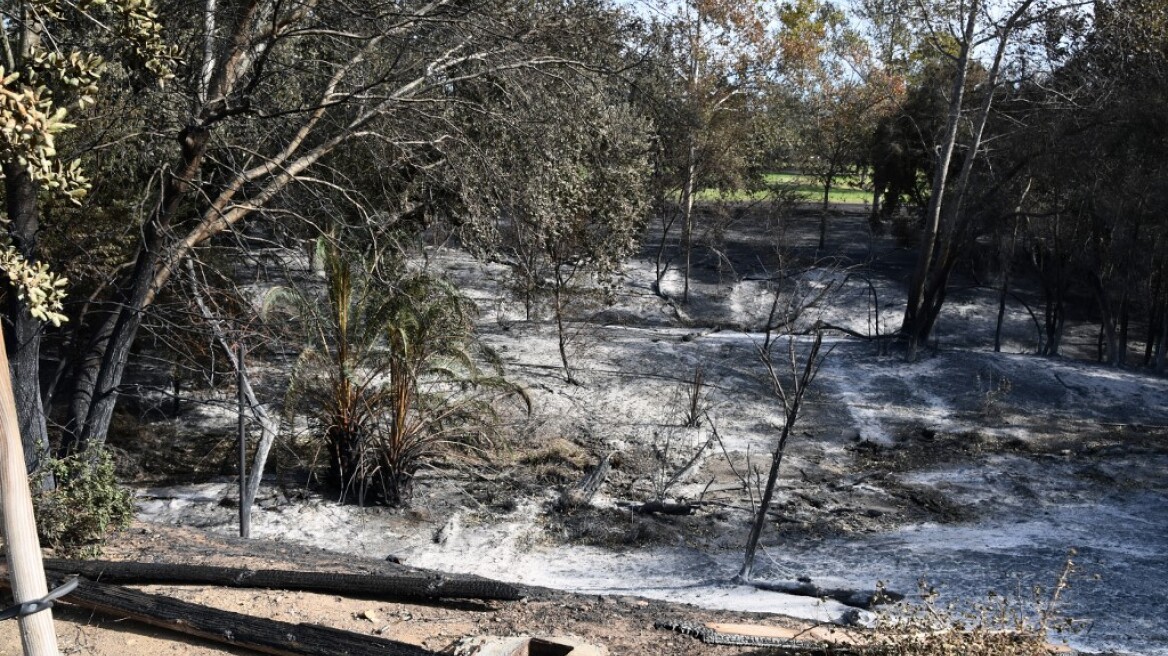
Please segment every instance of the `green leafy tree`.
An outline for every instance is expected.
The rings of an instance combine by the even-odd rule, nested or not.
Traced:
[[[648,209],[649,127],[627,105],[615,101],[604,88],[586,86],[577,92],[557,93],[549,87],[508,109],[522,127],[488,134],[493,159],[501,174],[498,220],[482,230],[490,234],[487,249],[512,266],[525,299],[550,296],[557,329],[560,357],[566,378],[574,380],[569,355],[570,302],[587,283],[597,283],[603,288],[621,273],[625,260],[636,251]]]
[[[657,290],[670,265],[663,256],[671,231],[680,220],[681,269],[683,274],[683,301],[688,302],[693,249],[695,241],[695,196],[704,186],[741,189],[751,178],[757,159],[755,132],[761,132],[751,119],[766,116],[764,111],[755,111],[771,80],[779,50],[775,8],[769,4],[731,0],[693,0],[681,3],[662,3],[657,8],[658,19],[640,45],[650,65],[638,81],[639,101],[654,118],[659,135],[655,181],[662,231],[657,260]]]
[[[812,175],[823,189],[818,247],[825,247],[831,190],[840,176],[867,165],[870,135],[881,116],[894,106],[896,90],[882,69],[874,65],[868,45],[848,23],[845,14],[830,4],[804,0],[785,6],[780,15],[784,28],[784,74],[799,95],[799,118],[802,124],[798,162],[804,171]]]
[[[66,318],[63,306],[67,281],[40,258],[38,243],[43,208],[63,204],[79,205],[91,186],[77,159],[59,152],[59,138],[75,126],[66,120],[69,110],[81,111],[94,104],[107,63],[96,51],[74,44],[101,45],[129,70],[137,70],[162,82],[171,77],[175,51],[162,43],[151,0],[84,1],[70,4],[58,0],[27,0],[2,4],[3,63],[0,67],[0,170],[3,180],[5,238],[0,247],[0,265],[7,277],[5,310],[10,326],[5,335],[14,380],[40,381],[40,350],[44,321],[59,326]],[[48,450],[47,428],[40,386],[34,383],[14,386],[26,461],[35,470]],[[76,38],[79,22],[100,26],[103,44]]]
[[[16,131],[6,145],[8,201],[12,240],[24,261],[62,270],[76,251],[86,255],[68,266],[83,292],[59,312],[70,317],[67,331],[59,336],[60,368],[53,376],[65,451],[80,452],[104,442],[139,330],[185,260],[197,251],[228,242],[246,224],[267,219],[287,235],[312,236],[317,212],[343,204],[357,220],[376,223],[384,217],[415,217],[419,222],[492,210],[484,201],[491,178],[465,179],[451,156],[456,144],[470,142],[487,97],[471,98],[461,91],[489,77],[495,96],[520,95],[533,75],[584,68],[582,42],[609,40],[610,11],[592,2],[539,3],[494,1],[468,4],[444,0],[338,3],[245,0],[169,3],[163,13],[145,0],[66,2],[30,0],[4,4],[4,33],[8,41],[4,98],[12,112],[41,121]],[[83,157],[80,169],[56,152],[68,131],[58,110],[74,98],[91,98],[69,148]],[[40,328],[16,331],[20,378],[39,381]],[[89,68],[98,53],[119,64],[105,69],[110,84],[93,86]],[[20,416],[44,423],[43,403],[30,385]],[[60,188],[80,209],[46,205],[47,191]],[[355,159],[367,153],[380,159],[354,176]],[[38,43],[77,44],[77,57],[64,48],[38,50]],[[91,193],[83,197],[81,171],[86,169]],[[53,84],[26,83],[34,73]],[[36,235],[54,236],[54,243],[36,243]]]

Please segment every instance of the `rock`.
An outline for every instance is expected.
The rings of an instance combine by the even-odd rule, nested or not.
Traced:
[[[857,608],[851,608],[841,613],[839,617],[834,620],[834,623],[843,626],[861,626],[863,622],[864,613],[865,612]]]
[[[435,532],[433,539],[434,543],[445,546],[452,540],[456,539],[461,531],[461,514],[456,512],[451,517],[446,523]]]

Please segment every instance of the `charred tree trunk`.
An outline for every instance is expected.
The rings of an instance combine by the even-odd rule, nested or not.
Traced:
[[[833,174],[829,172],[824,182],[821,213],[819,229],[819,236],[818,247],[821,251],[825,248],[827,229],[828,217],[830,206],[830,192],[832,185]]]
[[[563,264],[556,263],[554,273],[555,278],[554,295],[554,311],[556,323],[558,349],[565,376],[566,382],[573,384],[577,383],[570,366],[567,348],[568,337],[564,319],[565,309],[565,295],[570,276],[565,276],[563,272]]]
[[[25,463],[30,473],[37,471],[49,451],[46,419],[43,407],[40,379],[40,347],[43,327],[42,323],[30,315],[24,303],[19,300],[16,294],[7,293],[5,313],[9,326],[4,332],[5,343],[9,357],[11,376]],[[26,169],[13,163],[3,165],[9,234],[14,246],[27,261],[35,263],[39,225],[37,201],[37,185]],[[45,480],[45,485],[51,485],[52,481]]]
[[[1159,307],[1153,300],[1149,310],[1146,339],[1143,360],[1144,366],[1151,366],[1156,349],[1157,341],[1161,319]]]
[[[685,176],[682,194],[682,215],[683,221],[682,232],[684,268],[683,275],[683,302],[688,304],[691,272],[691,261],[693,241],[693,217],[694,195],[696,190],[698,169],[698,125],[691,125],[688,136],[688,145]],[[688,71],[687,88],[690,101],[696,105],[698,92],[697,83],[700,72],[700,64],[698,52],[703,26],[699,11],[699,18],[695,23]]]
[[[685,183],[682,202],[683,222],[682,231],[684,270],[683,293],[683,302],[688,304],[690,283],[694,224],[694,197],[696,182],[696,142],[691,138]]]
[[[994,353],[1001,353],[1002,334],[1006,307],[1006,302],[1009,286],[1009,271],[1005,270],[1002,274],[1002,280],[999,292],[998,309],[995,327],[994,342]]]
[[[1061,348],[1061,341],[1065,324],[1065,285],[1058,273],[1056,271],[1056,281],[1048,282],[1044,285],[1045,297],[1043,325],[1045,340],[1040,349],[1040,354],[1046,356],[1058,356]]]
[[[965,85],[967,79],[981,3],[975,0],[969,6],[957,61],[957,69],[949,103],[946,127],[934,173],[920,253],[910,286],[901,333],[908,341],[907,358],[913,361],[920,345],[927,341],[943,304],[949,277],[962,242],[967,237],[963,217],[963,202],[969,189],[973,167],[981,147],[1003,61],[1011,33],[1028,10],[1034,0],[1024,0],[1003,22],[996,35],[995,52],[985,85],[984,97],[972,120],[972,131],[967,144],[958,179],[951,189],[948,183],[948,170],[958,141],[958,128],[962,119]]]
[[[1098,358],[1100,362],[1115,366],[1119,365],[1117,322],[1117,314],[1112,307],[1111,300],[1108,295],[1105,283],[1100,275],[1096,274],[1093,277],[1094,289],[1101,315]]]
[[[923,328],[924,322],[933,323],[924,316],[927,304],[927,285],[942,237],[943,200],[948,183],[949,168],[956,147],[964,99],[965,85],[969,67],[970,47],[976,25],[978,2],[974,0],[965,25],[964,35],[957,61],[957,72],[953,81],[945,127],[938,157],[934,166],[930,197],[925,216],[925,229],[921,239],[918,261],[910,283],[905,314],[902,324],[902,332],[908,340],[908,359],[915,359],[918,345],[928,334]]]
[[[655,280],[652,291],[661,298],[666,298],[666,294],[662,288],[662,284],[670,266],[670,261],[665,257],[669,236],[676,222],[676,211],[667,202],[662,192],[657,199],[658,215],[660,219],[661,233],[657,246],[655,262]]]
[[[429,574],[421,572],[398,575],[362,573],[354,574],[307,571],[254,569],[166,563],[54,560],[45,560],[45,569],[64,574],[79,574],[89,579],[121,584],[192,584],[247,588],[293,590],[381,599],[426,599],[519,600],[523,595],[523,591],[509,584],[471,576]]]
[[[154,626],[200,637],[233,647],[262,653],[286,656],[332,656],[336,654],[394,656],[433,656],[437,653],[407,643],[311,624],[295,624],[240,614],[182,601],[167,596],[151,594],[104,583],[81,580],[77,588],[62,600],[66,603],[121,619],[128,618]]]
[[[1155,355],[1153,367],[1156,372],[1162,374],[1165,372],[1165,365],[1168,358],[1168,299],[1161,299],[1160,324],[1160,332]]]
[[[1118,319],[1118,329],[1116,339],[1116,351],[1113,358],[1116,366],[1126,366],[1129,341],[1130,317],[1130,307],[1129,296],[1125,290],[1121,301]]]
[[[791,389],[789,393],[785,391],[768,349],[770,343],[763,347],[762,357],[767,368],[774,388],[784,405],[784,422],[779,439],[772,453],[772,459],[766,485],[759,503],[745,549],[743,564],[735,579],[741,582],[748,582],[752,579],[757,549],[773,497],[787,442],[801,411],[801,406],[807,390],[817,373],[821,362],[819,355],[823,337],[822,331],[817,329],[814,339],[801,370],[797,368],[793,350],[790,363]]]
[[[1001,349],[1002,333],[1005,316],[1006,300],[1009,293],[1009,286],[1017,248],[1019,225],[1018,217],[1022,211],[1022,205],[1020,202],[1015,209],[1015,216],[1013,220],[1013,227],[1008,250],[1001,256],[1001,274],[1002,278],[998,306],[998,313],[995,328],[994,351],[1000,353]],[[1027,192],[1023,192],[1024,199]]]
[[[157,294],[160,269],[176,266],[177,262],[168,263],[164,260],[165,236],[182,200],[191,189],[203,159],[209,135],[208,130],[190,126],[180,134],[179,141],[182,147],[182,164],[165,186],[157,207],[145,228],[133,271],[125,285],[122,304],[107,316],[77,365],[72,401],[62,446],[67,454],[104,444],[117,400],[118,391],[144,311]]]

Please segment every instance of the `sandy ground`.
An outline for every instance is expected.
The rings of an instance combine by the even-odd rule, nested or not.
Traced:
[[[212,607],[292,623],[308,622],[422,646],[437,652],[451,649],[467,636],[531,636],[576,638],[605,648],[609,654],[675,654],[679,656],[765,653],[749,648],[706,645],[690,637],[653,628],[657,621],[747,623],[764,626],[806,627],[801,623],[770,614],[715,611],[622,595],[580,595],[530,588],[524,601],[426,605],[288,591],[153,585],[134,588]],[[109,559],[262,568],[285,568],[316,571],[400,573],[405,568],[377,560],[342,555],[314,548],[248,541],[209,534],[194,529],[139,523],[113,537],[104,557]],[[53,610],[61,653],[124,656],[243,654],[251,652],[61,605]],[[0,654],[22,654],[15,621],[0,624]]]
[[[284,557],[316,547],[353,555],[338,558],[343,568],[392,555],[411,565],[574,591],[584,596],[497,607],[481,615],[379,604],[374,615],[417,619],[392,623],[400,638],[438,648],[467,633],[563,630],[608,645],[613,653],[724,653],[651,630],[652,619],[665,611],[716,618],[768,612],[766,621],[787,622],[776,613],[816,622],[839,621],[849,609],[835,602],[788,596],[728,583],[739,566],[758,475],[783,419],[757,355],[778,263],[768,225],[746,221],[727,227],[722,242],[699,258],[688,305],[654,295],[651,252],[630,264],[613,306],[578,308],[591,322],[574,324],[570,348],[578,384],[569,384],[559,370],[555,331],[542,315],[528,322],[518,304],[506,299],[507,269],[475,262],[456,250],[436,249],[428,256],[479,302],[482,338],[501,355],[509,377],[529,390],[535,411],[517,419],[497,451],[482,459],[442,463],[420,475],[415,501],[408,511],[344,507],[298,483],[291,466],[263,489],[252,532]],[[1030,602],[1034,585],[1051,585],[1073,546],[1079,571],[1059,607],[1081,627],[1070,643],[1089,652],[1168,655],[1168,595],[1161,585],[1168,534],[1168,380],[1137,369],[1111,369],[1088,362],[1094,330],[1085,323],[1070,330],[1064,359],[1034,357],[1035,329],[1026,309],[1011,301],[1002,353],[991,352],[996,297],[959,275],[938,327],[937,348],[911,364],[882,341],[830,333],[824,342],[829,352],[790,445],[758,568],[763,579],[810,578],[822,586],[872,590],[878,581],[908,593],[924,578],[960,605],[996,592]],[[161,420],[136,432],[139,457],[196,464],[210,473],[185,485],[153,483],[139,490],[140,525],[112,553],[166,561],[186,540],[219,540],[173,532],[178,524],[228,535],[235,531],[232,480],[211,475],[229,470],[230,439],[197,441],[192,435],[229,435],[235,417],[228,404],[186,408],[175,425]],[[811,292],[831,284],[834,290],[800,319],[799,327],[820,319],[872,338],[896,329],[903,307],[903,279],[913,256],[889,236],[870,238],[862,214],[834,218],[830,235],[831,267],[814,250],[814,220],[795,221],[786,229],[797,245],[790,274]],[[342,629],[376,630],[358,615],[366,603],[305,595],[190,589],[175,593],[261,614],[318,618]],[[65,614],[77,653],[169,653],[151,632]],[[553,510],[560,489],[572,485],[607,453],[615,453],[612,472],[591,507],[566,514]],[[687,382],[700,365],[705,375],[704,420],[699,428],[680,427]],[[690,517],[649,516],[633,512],[640,503],[658,497],[701,504]],[[664,491],[660,488],[704,445],[695,465]],[[672,271],[661,287],[677,299],[681,279]]]

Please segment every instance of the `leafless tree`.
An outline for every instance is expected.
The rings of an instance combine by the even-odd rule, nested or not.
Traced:
[[[755,516],[746,544],[743,565],[736,577],[737,581],[748,582],[752,579],[758,546],[774,495],[784,455],[792,433],[801,413],[807,395],[828,353],[821,353],[825,328],[820,321],[815,321],[808,330],[810,343],[806,343],[808,338],[796,335],[796,323],[810,310],[817,306],[838,283],[830,279],[818,289],[808,281],[797,278],[794,283],[794,291],[775,290],[762,343],[757,346],[757,353],[766,373],[766,379],[771,391],[782,407],[782,424],[778,438],[770,453],[770,465],[765,484],[755,510]]]

